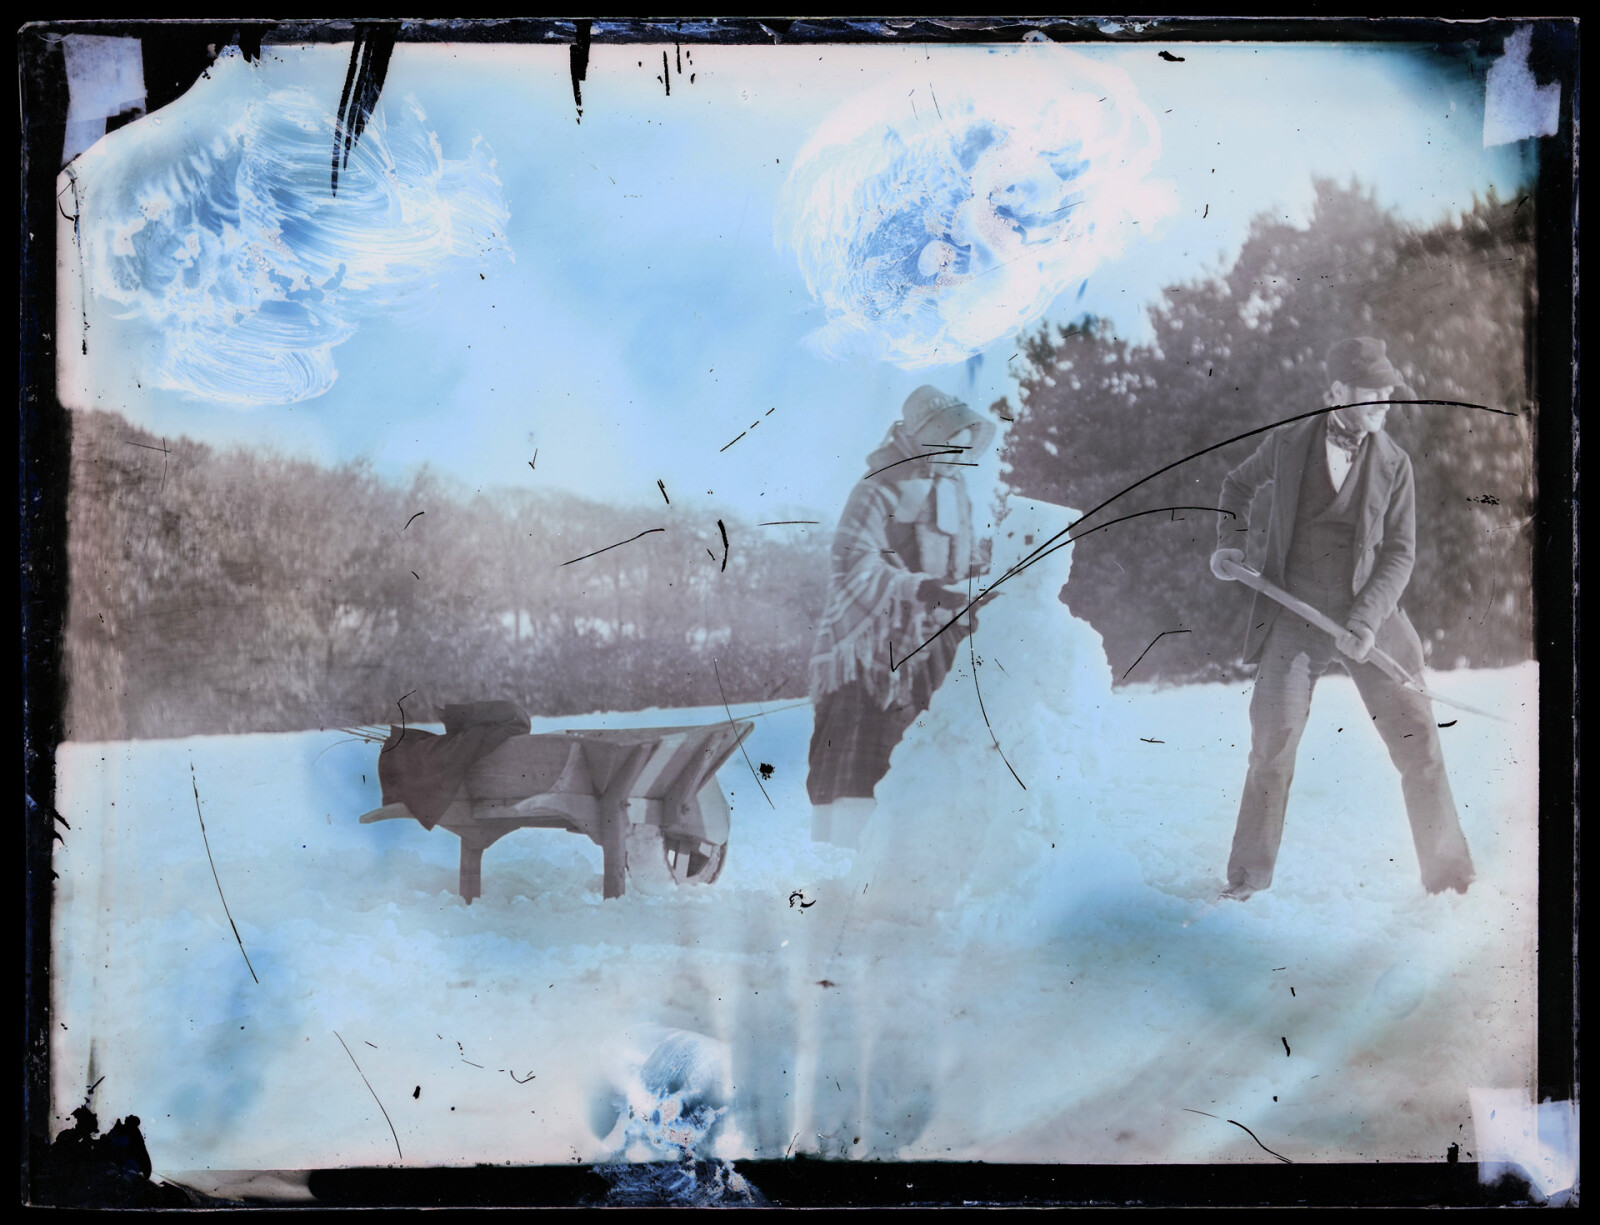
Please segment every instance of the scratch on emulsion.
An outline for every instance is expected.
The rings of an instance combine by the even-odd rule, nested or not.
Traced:
[[[1229,1123],[1242,1129],[1265,1151],[1284,1163],[1293,1164],[1292,1159],[1288,1158],[1264,1145],[1252,1130],[1240,1122],[1230,1119],[1222,1119],[1218,1116],[1190,1108],[1184,1107],[1185,1111],[1198,1114]]]
[[[379,1106],[396,1144],[398,1154],[403,1161],[403,1152],[392,1122],[387,1112],[346,1043],[338,1033],[334,1031],[336,1037],[340,1042],[375,1101]],[[420,1085],[417,1092],[414,1096],[420,1096]]]
[[[969,630],[968,641],[974,687],[982,715],[994,746],[1007,768],[1023,790],[1028,790],[1008,760],[995,735],[984,705],[978,681],[978,664],[975,654],[975,630]],[[969,577],[969,609],[975,602],[971,597],[971,580]]]
[[[225,913],[248,969],[256,983],[260,981],[251,964],[236,925],[232,919],[216,869],[204,823],[193,765],[191,760],[191,783],[203,840],[213,875]]]
[[[762,793],[769,803],[769,807],[776,809],[762,783],[761,779],[749,757],[741,739],[739,746],[751,773]],[[729,721],[730,727],[737,727],[732,715],[721,680],[717,662],[713,660],[714,673]]]

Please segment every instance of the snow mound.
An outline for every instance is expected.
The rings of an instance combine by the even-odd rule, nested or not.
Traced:
[[[862,915],[924,924],[936,912],[977,924],[1032,919],[1030,899],[1049,886],[1082,819],[1093,779],[1100,773],[1094,747],[1106,729],[1112,677],[1098,632],[1070,613],[1059,597],[1070,572],[1072,547],[1063,531],[1078,517],[1069,509],[1012,496],[1004,506],[994,554],[1003,566],[989,580],[997,594],[979,610],[979,625],[926,712],[896,748],[854,870]]]

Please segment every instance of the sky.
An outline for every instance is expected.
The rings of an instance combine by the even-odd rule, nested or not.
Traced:
[[[1363,184],[1407,220],[1426,226],[1466,208],[1491,188],[1509,197],[1534,173],[1532,141],[1484,147],[1484,82],[1464,61],[1405,46],[1214,45],[1134,46],[592,47],[578,121],[565,46],[399,45],[375,117],[357,145],[337,199],[327,194],[330,139],[348,47],[270,48],[259,66],[227,55],[184,98],[105,137],[70,165],[62,183],[79,197],[82,268],[66,226],[61,327],[87,325],[88,357],[67,343],[61,390],[69,405],[112,408],[159,435],[274,448],[335,464],[361,459],[397,482],[427,464],[461,490],[558,488],[617,503],[650,503],[661,491],[731,505],[752,517],[836,509],[911,390],[931,382],[982,407],[1010,393],[1019,333],[1093,312],[1135,340],[1146,334],[1145,310],[1165,286],[1227,267],[1255,215],[1308,216],[1316,177]]]

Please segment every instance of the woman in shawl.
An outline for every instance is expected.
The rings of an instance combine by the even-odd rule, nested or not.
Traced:
[[[934,638],[970,601],[967,582],[986,568],[974,546],[971,504],[961,472],[991,442],[996,428],[960,401],[925,385],[906,399],[901,418],[866,462],[868,470],[846,503],[832,546],[830,596],[819,628],[808,674],[816,719],[809,757],[808,791],[813,805],[813,839],[854,847],[872,811],[875,785],[886,775],[893,749],[946,677],[962,637],[971,631],[971,615]],[[891,670],[891,648],[907,659]]]

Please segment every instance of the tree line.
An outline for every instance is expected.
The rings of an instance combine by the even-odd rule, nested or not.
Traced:
[[[804,697],[811,637],[826,596],[830,526],[759,526],[717,507],[616,508],[561,492],[504,491],[465,497],[426,468],[406,485],[383,481],[363,462],[332,468],[263,451],[222,451],[190,440],[155,437],[112,412],[75,412],[69,519],[70,604],[64,645],[67,735],[80,739],[147,737],[436,720],[445,703],[508,698],[535,716]]]
[[[1168,289],[1150,311],[1151,339],[1133,344],[1095,317],[1041,328],[1027,339],[1015,405],[1002,399],[995,411],[1014,418],[1001,452],[1007,480],[1026,495],[1087,511],[1170,463],[1177,466],[1109,504],[1078,531],[1145,509],[1215,506],[1223,477],[1261,441],[1261,435],[1198,455],[1223,440],[1326,405],[1325,353],[1338,339],[1358,334],[1383,338],[1414,399],[1458,401],[1500,411],[1427,404],[1390,410],[1386,428],[1413,460],[1417,494],[1418,561],[1402,601],[1435,668],[1501,666],[1531,658],[1533,635],[1531,507],[1535,492],[1531,339],[1536,306],[1532,203],[1487,197],[1466,213],[1425,229],[1404,223],[1358,187],[1321,181],[1310,222],[1303,228],[1265,214],[1255,219],[1232,266]],[[1236,680],[1251,592],[1213,579],[1206,564],[1216,539],[1214,511],[1178,509],[1136,517],[1092,533],[1077,547],[1064,599],[1102,634],[1115,677],[1130,682]],[[1255,562],[1264,554],[1264,513],[1256,513],[1249,541]]]

